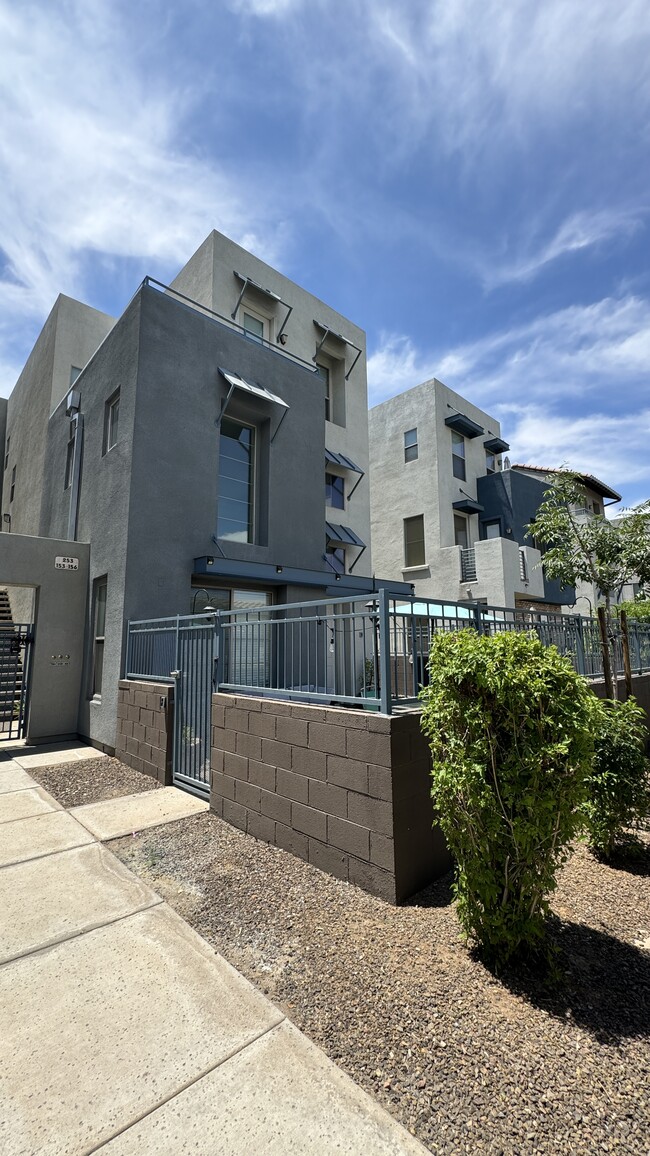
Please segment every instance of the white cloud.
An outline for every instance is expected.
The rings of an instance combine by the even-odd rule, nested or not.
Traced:
[[[371,405],[434,376],[497,418],[512,449],[512,459],[554,467],[567,462],[575,468],[592,472],[619,489],[625,487],[628,501],[638,500],[650,491],[650,410],[647,402],[650,359],[650,302],[638,297],[607,299],[588,306],[574,307],[542,316],[510,330],[493,332],[479,340],[453,348],[422,351],[407,337],[385,334],[367,362]]]
[[[483,261],[480,266],[483,283],[489,288],[515,281],[527,281],[546,265],[562,257],[626,236],[630,236],[641,227],[643,218],[647,215],[647,208],[639,206],[635,209],[609,209],[574,212],[566,219],[551,238],[534,250],[531,244],[513,261]]]
[[[244,15],[263,17],[282,17],[302,5],[304,0],[228,0],[228,5],[234,12]]]
[[[0,209],[4,266],[0,279],[0,308],[5,336],[30,319],[45,317],[59,291],[84,296],[83,271],[91,253],[113,260],[133,258],[143,262],[142,273],[173,269],[187,259],[213,226],[253,247],[262,256],[272,256],[277,233],[265,224],[271,209],[261,196],[247,195],[241,173],[234,180],[213,161],[185,153],[179,147],[181,119],[188,113],[188,94],[168,87],[166,75],[144,73],[126,27],[106,0],[88,0],[50,9],[38,3],[17,5],[0,2],[0,32],[3,42],[3,67],[0,79],[0,97],[3,103],[3,133],[0,142]]]

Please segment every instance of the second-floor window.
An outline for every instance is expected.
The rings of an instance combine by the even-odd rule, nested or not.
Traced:
[[[405,462],[410,462],[418,459],[418,443],[417,428],[404,432],[404,458]]]
[[[245,310],[242,317],[243,329],[248,337],[262,344],[266,336],[264,320],[260,317]]]
[[[344,491],[344,478],[330,473],[326,473],[326,505],[343,510],[345,506]]]
[[[332,421],[331,404],[331,399],[330,372],[329,367],[317,362],[316,368],[317,374],[325,382],[325,417],[326,421]]]
[[[104,440],[103,453],[105,454],[116,445],[118,439],[119,421],[120,392],[119,389],[107,400],[105,407],[104,432]]]
[[[491,474],[497,471],[497,461],[495,453],[486,449],[486,473]]]
[[[465,449],[465,438],[460,434],[452,430],[452,465],[454,477],[461,480],[466,480]]]
[[[217,537],[239,542],[249,543],[254,541],[254,500],[255,428],[224,417],[221,423],[219,453],[219,481]]]

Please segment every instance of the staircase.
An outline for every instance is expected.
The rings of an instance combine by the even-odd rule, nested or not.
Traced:
[[[23,687],[23,666],[20,648],[16,654],[14,638],[17,632],[14,626],[8,592],[6,589],[0,589],[0,737],[19,737],[16,731],[19,724],[20,706]]]

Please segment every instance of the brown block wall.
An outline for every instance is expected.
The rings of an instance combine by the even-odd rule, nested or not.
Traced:
[[[429,751],[419,729],[419,711],[389,717],[373,713],[216,694],[212,706],[211,810],[241,830],[287,850],[327,872],[355,884],[396,904],[447,870],[451,862],[440,831],[433,828],[429,783]]]
[[[115,756],[131,767],[156,779],[163,785],[170,785],[172,781],[173,693],[174,688],[167,684],[125,680],[119,681],[117,730]]]

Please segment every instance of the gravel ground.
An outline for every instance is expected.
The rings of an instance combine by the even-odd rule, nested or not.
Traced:
[[[130,768],[115,758],[107,757],[94,758],[46,767],[30,768],[29,774],[66,808],[147,791],[160,788],[160,784],[151,778]]]
[[[209,813],[111,843],[111,848],[151,885],[219,951],[270,997],[305,1033],[435,1153],[650,1153],[650,838],[634,870],[613,869],[597,862],[580,847],[562,873],[550,933],[559,947],[562,978],[552,994],[540,976],[525,974],[505,982],[497,980],[462,944],[446,878],[417,896],[408,907],[393,908],[355,888],[331,878],[286,853],[239,833]]]

